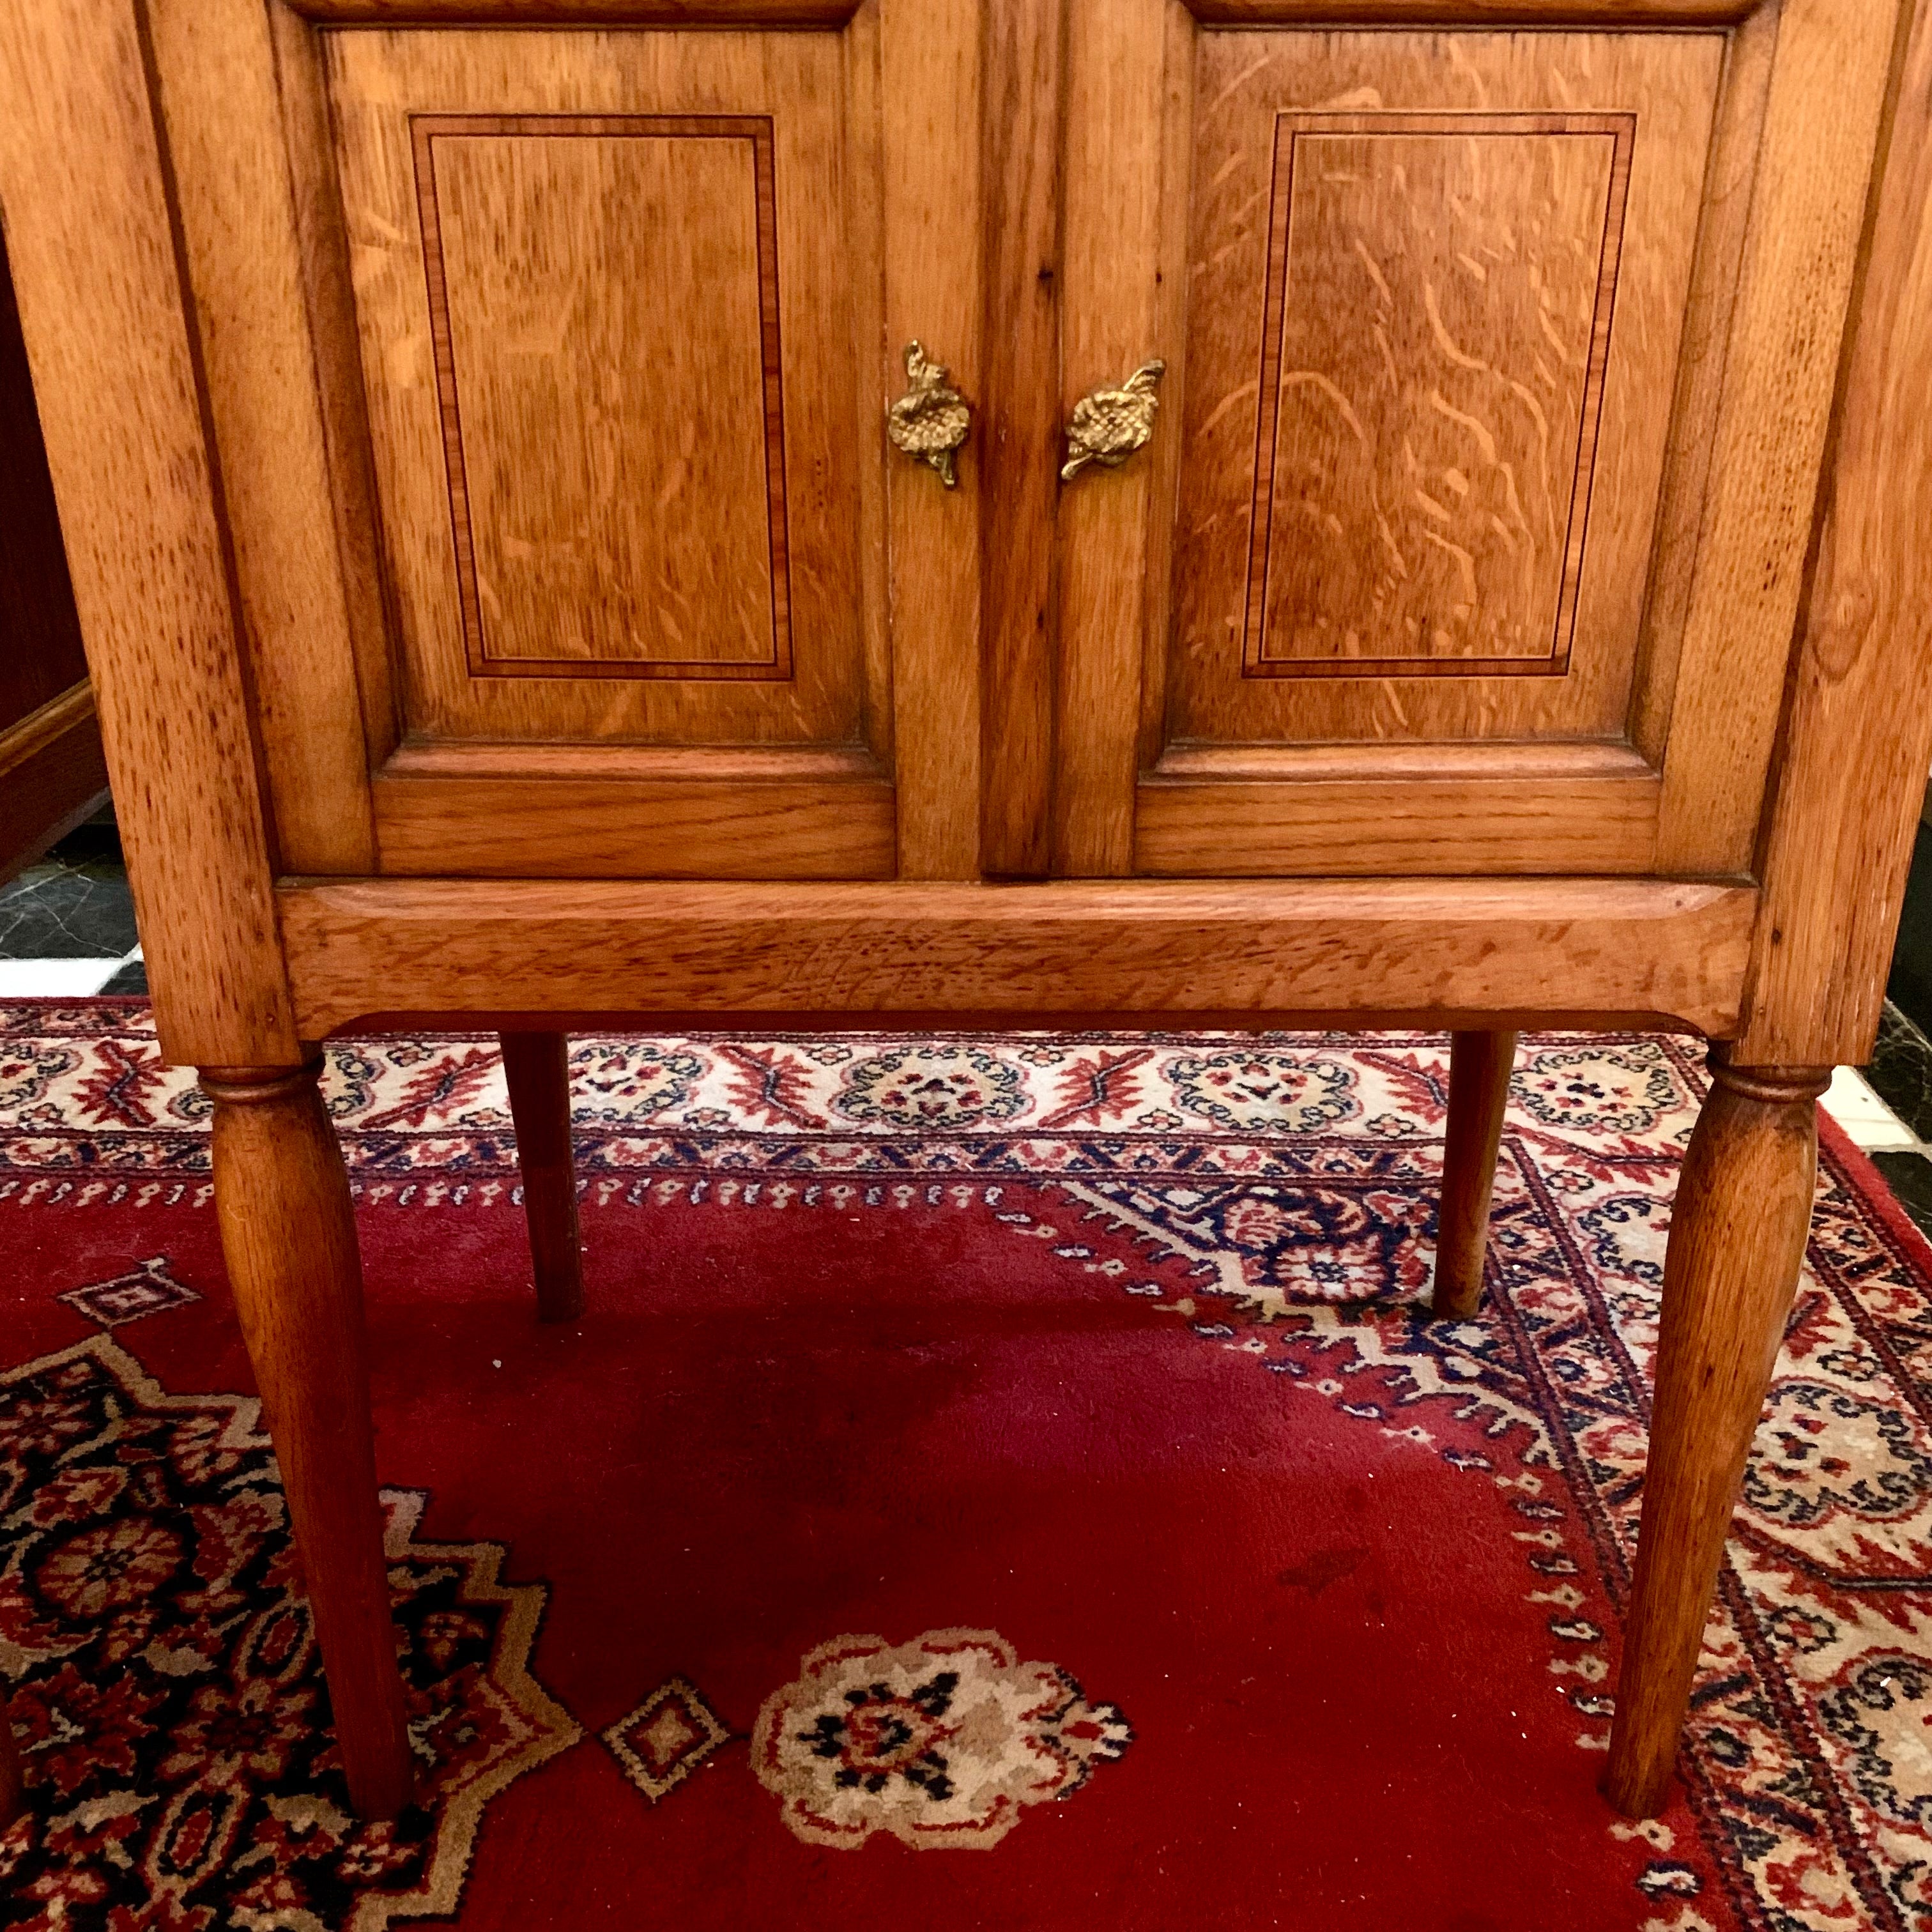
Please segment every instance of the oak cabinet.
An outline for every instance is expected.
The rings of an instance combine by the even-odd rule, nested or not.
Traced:
[[[1396,3],[1336,28],[1312,5],[1189,9],[1173,0],[710,8],[701,26],[652,26],[652,8],[158,3],[153,26],[162,102],[184,154],[182,231],[216,296],[201,316],[226,478],[308,521],[310,550],[238,541],[268,775],[287,872],[308,875],[719,878],[1742,875],[1757,835],[1892,46],[1889,9],[1862,4],[1525,7],[1535,32]],[[896,451],[885,431],[916,339],[975,414],[950,479]],[[1145,445],[1058,477],[1075,410],[1144,367]],[[254,60],[255,146],[224,158],[218,125]],[[256,432],[306,367],[316,401],[290,440]],[[290,594],[316,571],[336,579],[326,614]],[[1050,58],[1065,68],[1064,107],[1026,70]]]
[[[860,346],[880,337],[876,248],[862,235],[849,176],[864,146],[844,90],[841,33],[626,33],[424,29],[332,34],[323,45],[374,458],[380,542],[395,601],[386,654],[400,736],[375,776],[376,838],[383,869],[847,876],[889,875],[894,864],[884,655],[866,651],[880,585],[862,566],[862,466],[878,503],[884,454],[871,394],[860,424]],[[522,832],[533,787],[542,799],[568,787],[568,816],[538,842]]]
[[[581,1024],[1439,1025],[1454,1035],[1435,1309],[1466,1318],[1482,1286],[1488,1193],[1516,1027],[1654,1024],[1708,1037],[1714,1085],[1687,1156],[1666,1265],[1652,1447],[1606,1790],[1628,1811],[1662,1802],[1726,1523],[1804,1247],[1820,1090],[1871,1045],[1932,735],[1932,482],[1922,434],[1932,356],[1932,0],[0,0],[0,203],[166,1054],[202,1071],[227,1263],[276,1433],[356,1803],[388,1815],[407,1797],[409,1754],[377,1540],[352,1213],[315,1082],[319,1043],[350,1024],[492,1021],[503,1029],[544,1312],[579,1306],[564,1032]]]

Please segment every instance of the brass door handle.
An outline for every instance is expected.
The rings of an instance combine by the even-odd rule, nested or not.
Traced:
[[[910,388],[889,406],[887,434],[896,448],[937,470],[946,488],[956,485],[955,452],[969,434],[970,410],[966,400],[949,384],[947,368],[928,358],[916,339],[904,350],[904,363]]]
[[[1118,387],[1102,386],[1093,390],[1076,405],[1066,429],[1067,457],[1060,472],[1062,481],[1071,481],[1089,462],[1118,467],[1151,437],[1158,402],[1156,386],[1165,369],[1164,360],[1156,358],[1144,364]]]

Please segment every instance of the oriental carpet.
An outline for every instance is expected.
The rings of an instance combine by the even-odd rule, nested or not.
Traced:
[[[0,1658],[33,1802],[0,1843],[0,1927],[79,1932],[319,1932],[407,1924],[712,1928],[1416,1928],[1416,1932],[1814,1932],[1932,1926],[1932,1257],[1862,1160],[1828,1132],[1808,1263],[1707,1638],[1678,1794],[1660,1821],[1628,1825],[1598,1797],[1641,1486],[1648,1387],[1667,1204],[1704,1076],[1694,1043],[1642,1034],[1526,1040],[1512,1088],[1484,1310],[1466,1324],[1424,1320],[1444,1115],[1447,1042],[1432,1035],[584,1037],[572,1057],[590,1308],[576,1324],[536,1324],[501,1071],[486,1036],[339,1042],[326,1080],[359,1203],[394,1600],[424,1801],[392,1827],[350,1816],[280,1494],[228,1304],[208,1192],[206,1106],[187,1073],[162,1067],[143,1004],[0,1007]]]

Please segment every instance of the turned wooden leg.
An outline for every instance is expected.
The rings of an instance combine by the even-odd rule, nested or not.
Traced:
[[[21,1764],[4,1701],[0,1700],[0,1829],[4,1829],[20,1813],[24,1804],[24,1784]]]
[[[1506,1030],[1453,1033],[1445,1154],[1432,1308],[1436,1316],[1462,1319],[1474,1314],[1480,1298],[1496,1161],[1518,1035]]]
[[[572,1160],[567,1036],[560,1033],[506,1033],[500,1037],[517,1141],[540,1319],[554,1322],[574,1319],[584,1306],[578,1204]]]
[[[412,1761],[387,1582],[375,1468],[359,1262],[346,1173],[316,1084],[320,1060],[292,1070],[202,1070],[201,1082],[214,1101],[212,1164],[224,1255],[279,1463],[317,1634],[352,1802],[364,1819],[392,1818],[412,1796]]]
[[[1664,1804],[1724,1546],[1801,1268],[1812,1207],[1816,1148],[1816,1099],[1828,1083],[1828,1069],[1733,1069],[1712,1052],[1713,1082],[1690,1142],[1677,1189],[1665,1264],[1654,1400],[1636,1561],[1604,1792],[1616,1808],[1631,1816],[1652,1816]]]

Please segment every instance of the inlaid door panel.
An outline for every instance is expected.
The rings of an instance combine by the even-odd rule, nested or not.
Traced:
[[[1153,443],[1118,471],[1084,471],[1063,494],[1058,871],[1168,873],[1642,872],[1699,851],[1699,809],[1684,793],[1667,827],[1666,772],[1697,558],[1717,484],[1703,466],[1718,432],[1737,290],[1751,266],[1752,191],[1771,140],[1780,22],[1772,10],[1724,28],[1666,31],[1667,5],[1633,4],[1630,28],[1538,31],[1300,30],[1300,0],[1256,0],[1234,30],[1174,4],[1075,2],[1070,34],[1069,152],[1092,152],[1100,117],[1158,116],[1164,133],[1140,148],[1144,191],[1069,201],[1064,405],[1155,355],[1167,361]],[[1141,627],[1097,622],[1086,587],[1124,566],[1141,567]],[[1757,542],[1802,548],[1810,503],[1802,480]],[[1810,220],[1856,221],[1854,182],[1816,189]],[[1838,289],[1793,290],[1831,340]],[[1710,819],[1711,869],[1738,867],[1737,834]],[[1829,363],[1814,362],[1810,400],[1828,398]]]
[[[1723,48],[1718,35],[1238,35],[1200,36],[1189,295],[1171,733],[1201,745],[1609,739],[1624,733]]]
[[[860,192],[878,131],[853,125],[848,32],[493,31],[337,31],[322,37],[384,554],[392,584],[400,741],[374,778],[376,843],[384,870],[878,876],[893,869],[894,826],[879,550],[881,395],[860,345],[882,335],[880,263]]]

